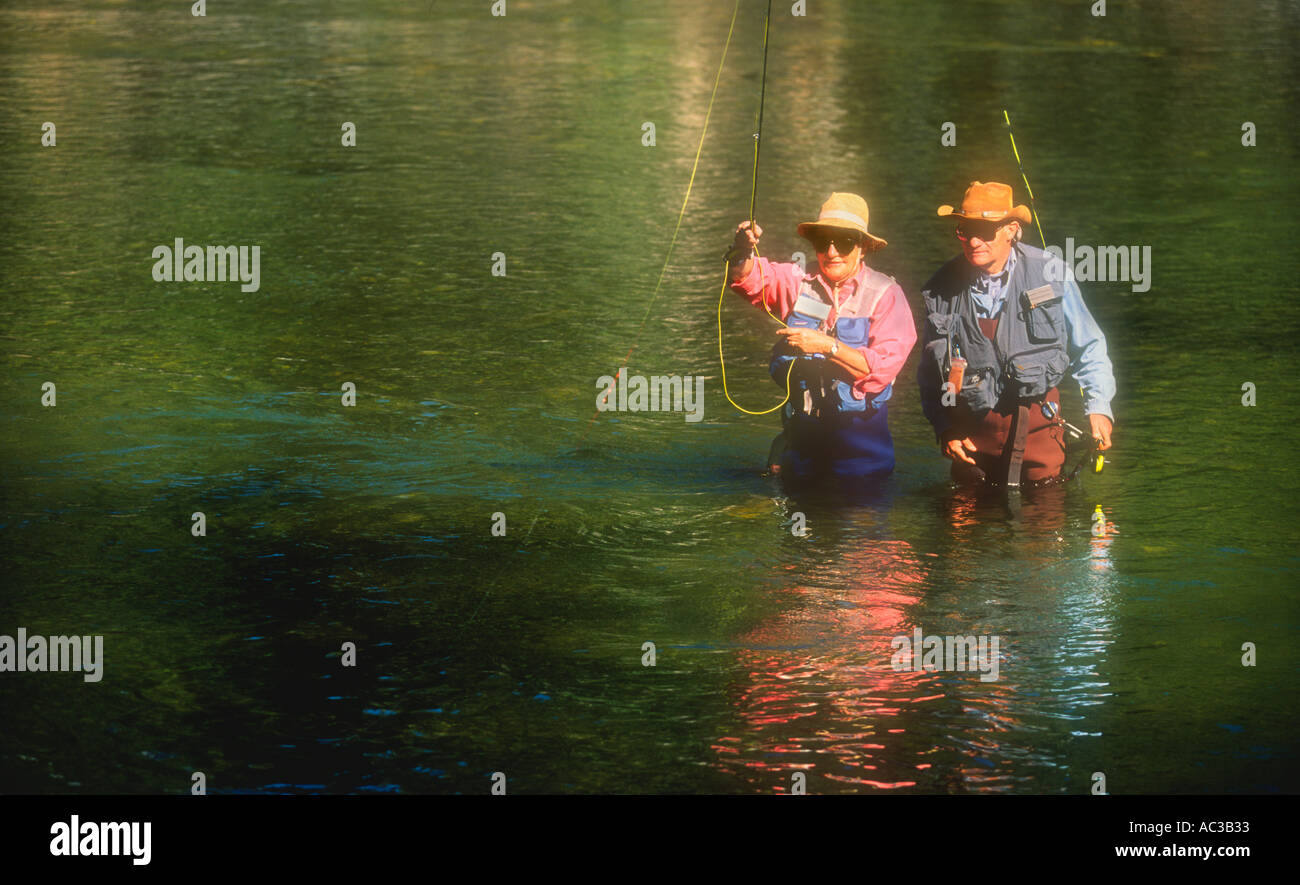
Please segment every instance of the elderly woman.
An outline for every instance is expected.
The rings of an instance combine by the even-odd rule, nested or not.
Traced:
[[[887,241],[868,232],[868,204],[856,194],[833,193],[823,205],[818,220],[800,224],[796,231],[816,249],[819,272],[807,273],[797,263],[777,263],[753,254],[763,230],[755,224],[739,223],[729,259],[731,287],[754,305],[770,309],[786,323],[773,349],[770,371],[777,384],[784,388],[789,372],[790,396],[782,411],[786,449],[778,467],[783,476],[799,479],[827,476],[839,479],[887,476],[894,468],[893,446],[887,423],[887,405],[894,382],[916,340],[914,321],[902,289],[893,278],[867,267],[863,256],[884,247]]]

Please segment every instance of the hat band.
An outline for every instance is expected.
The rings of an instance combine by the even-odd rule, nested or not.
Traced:
[[[842,210],[823,211],[818,219],[818,223],[831,219],[845,220],[860,226],[864,231],[867,227],[866,221],[856,214]]]

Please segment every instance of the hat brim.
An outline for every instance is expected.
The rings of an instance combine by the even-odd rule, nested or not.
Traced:
[[[1024,224],[1032,224],[1032,215],[1029,209],[1024,205],[1019,205],[1002,215],[974,214],[966,214],[950,205],[945,204],[938,208],[937,214],[942,217],[952,217],[965,220],[998,222],[1008,220],[1016,220]]]
[[[851,224],[845,223],[841,224],[833,222],[805,222],[798,225],[797,232],[800,237],[811,241],[812,232],[818,229],[830,229],[851,231],[859,235],[864,239],[864,251],[871,252],[877,251],[888,245],[887,241]]]

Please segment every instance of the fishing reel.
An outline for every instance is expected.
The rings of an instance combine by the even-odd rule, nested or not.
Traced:
[[[1070,479],[1077,473],[1084,463],[1091,461],[1092,472],[1100,475],[1105,465],[1105,456],[1103,452],[1096,448],[1098,441],[1075,426],[1061,419],[1059,404],[1051,401],[1044,401],[1041,406],[1041,410],[1045,418],[1049,420],[1055,420],[1076,440],[1088,439],[1091,443],[1091,449],[1070,474]]]

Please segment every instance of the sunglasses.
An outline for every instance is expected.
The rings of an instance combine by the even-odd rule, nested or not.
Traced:
[[[810,236],[810,240],[818,252],[826,252],[829,246],[832,242],[839,254],[847,254],[862,243],[861,237],[854,234],[835,234],[815,233]]]
[[[960,240],[965,241],[976,238],[986,242],[990,242],[995,239],[999,231],[1007,222],[992,222],[964,221],[956,226],[956,235]]]

